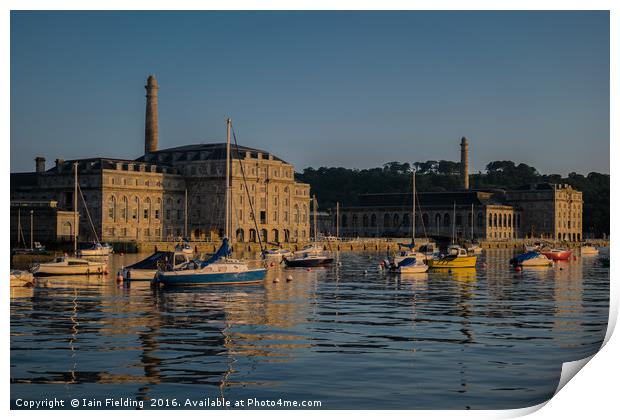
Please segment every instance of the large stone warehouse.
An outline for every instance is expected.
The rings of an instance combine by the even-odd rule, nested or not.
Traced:
[[[28,240],[32,213],[35,240],[46,242],[70,240],[74,231],[72,214],[74,198],[74,165],[77,164],[80,189],[88,206],[84,208],[82,198],[78,199],[79,223],[79,241],[95,240],[95,231],[100,241],[123,242],[171,239],[185,234],[196,240],[214,240],[222,236],[224,228],[226,143],[188,145],[162,150],[158,150],[158,120],[157,105],[158,85],[154,76],[149,76],[146,85],[147,97],[145,129],[145,154],[134,160],[98,157],[75,160],[56,159],[54,166],[47,169],[44,158],[36,157],[35,172],[11,173],[11,243],[17,242],[18,220],[24,237]],[[252,148],[233,145],[231,160],[232,224],[233,242],[258,242],[258,234],[263,241],[276,242],[308,241],[310,233],[309,216],[310,185],[294,181],[294,166],[268,152]],[[244,188],[243,175],[247,181],[250,201]],[[252,208],[256,213],[257,227],[252,217]],[[87,212],[92,220],[92,228]]]

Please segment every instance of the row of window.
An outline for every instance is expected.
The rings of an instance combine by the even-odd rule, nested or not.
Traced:
[[[397,228],[410,226],[410,216],[407,212],[402,217],[397,213],[391,214],[386,212],[383,217],[383,227],[392,227]],[[505,214],[491,213],[488,218],[488,227],[512,227],[513,221],[512,214]],[[434,217],[434,226],[440,226],[449,227],[452,223],[450,213],[436,213]],[[361,223],[362,227],[377,227],[377,214],[363,214]],[[456,226],[463,226],[463,214],[457,213],[454,221]],[[341,215],[341,227],[348,228],[349,218],[347,214]],[[477,214],[476,226],[483,226],[484,222],[484,214],[481,212]],[[355,228],[358,227],[359,220],[357,214],[351,215],[351,227]],[[428,213],[422,213],[422,223],[426,226],[430,226]],[[473,222],[472,213],[468,212],[466,216],[467,220],[466,222],[467,226],[471,227]],[[516,214],[515,218],[516,226],[520,228],[520,215]]]
[[[115,222],[126,222],[129,218],[133,220],[137,221],[141,213],[143,219],[149,221],[153,216],[155,220],[160,220],[161,198],[157,198],[153,201],[147,197],[142,204],[139,198],[135,195],[132,201],[132,205],[130,208],[128,198],[124,195],[118,204],[115,196],[110,196],[107,207],[108,209],[108,219]]]
[[[157,180],[151,180],[147,179],[143,181],[141,178],[123,178],[110,177],[108,180],[109,184],[113,185],[134,186],[138,186],[142,185],[147,187],[154,186],[161,187],[161,181]]]
[[[145,237],[152,237],[159,238],[161,235],[161,229],[159,228],[152,229],[148,228],[140,229],[141,228],[129,229],[124,227],[117,229],[113,227],[110,227],[106,229],[107,236],[117,237],[115,236],[126,237],[138,238]]]

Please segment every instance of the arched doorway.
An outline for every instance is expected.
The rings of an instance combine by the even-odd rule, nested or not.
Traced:
[[[280,232],[276,229],[272,229],[272,238],[273,242],[278,243],[280,242],[279,233]]]
[[[250,228],[249,241],[254,243],[257,242],[256,230],[255,229],[251,229]]]
[[[267,229],[261,229],[261,240],[264,242],[268,242],[268,236]]]
[[[243,243],[244,241],[244,230],[240,228],[236,230],[236,241],[239,242]]]

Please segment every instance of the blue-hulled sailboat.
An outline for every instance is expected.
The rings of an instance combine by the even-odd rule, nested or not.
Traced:
[[[245,284],[259,283],[263,281],[267,272],[267,268],[249,268],[247,262],[231,258],[231,249],[229,245],[230,221],[230,142],[231,120],[227,118],[227,142],[226,165],[226,185],[225,236],[219,249],[213,256],[206,260],[191,261],[176,269],[168,271],[158,271],[155,280],[163,285],[168,286]]]

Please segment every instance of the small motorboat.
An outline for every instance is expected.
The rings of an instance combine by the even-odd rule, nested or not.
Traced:
[[[195,255],[194,254],[194,250],[191,246],[189,242],[186,240],[181,241],[183,242],[178,243],[175,247],[175,252],[181,252],[191,256]]]
[[[267,250],[262,251],[262,257],[269,260],[274,260],[278,263],[281,263],[285,257],[290,257],[294,254],[290,250],[286,249],[278,248],[274,248]]]
[[[590,244],[585,244],[581,247],[580,252],[582,256],[589,255],[597,255],[599,254],[599,250],[597,248]]]
[[[174,270],[191,261],[190,257],[187,253],[181,252],[160,251],[156,252],[145,259],[123,268],[119,272],[124,279],[134,281],[150,281],[154,280],[158,270]]]
[[[394,273],[406,274],[415,273],[423,273],[427,271],[429,267],[424,262],[424,258],[421,258],[413,256],[409,256],[401,259],[397,263],[386,260],[384,264],[388,271]]]
[[[287,267],[314,267],[327,265],[333,263],[333,258],[324,254],[322,249],[314,245],[310,245],[303,248],[302,250],[294,252],[291,257],[283,257],[283,260]]]
[[[571,257],[572,251],[560,248],[555,248],[551,249],[544,249],[539,252],[544,255],[548,258],[552,260],[567,260]]]
[[[77,255],[81,257],[100,256],[108,256],[114,252],[112,246],[106,243],[102,244],[98,242],[93,242],[89,247],[81,249],[77,251]]]
[[[19,270],[11,270],[10,275],[10,287],[30,287],[34,285],[34,278],[33,274],[27,271]]]
[[[64,256],[59,256],[52,262],[36,264],[31,271],[35,276],[71,275],[99,275],[107,273],[107,262],[93,261],[81,258]]]
[[[47,251],[45,246],[44,246],[39,242],[34,242],[32,248],[15,248],[12,250],[13,254],[22,255],[48,255],[51,253]]]
[[[530,267],[551,266],[553,263],[553,261],[542,254],[536,251],[532,251],[518,255],[510,260],[510,264],[516,267],[518,266],[523,267]]]
[[[471,268],[476,266],[477,259],[477,255],[469,255],[465,249],[457,245],[451,245],[448,250],[448,254],[443,256],[433,258],[427,261],[429,268],[448,268],[452,269],[457,268]]]
[[[477,244],[471,244],[467,249],[468,254],[478,255],[482,254],[483,248],[481,247]]]

